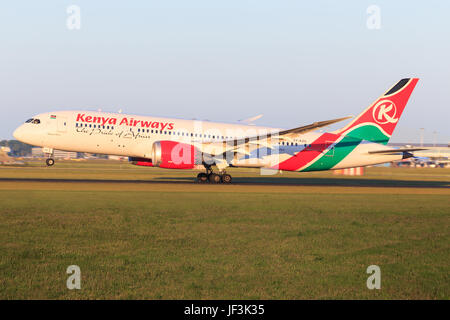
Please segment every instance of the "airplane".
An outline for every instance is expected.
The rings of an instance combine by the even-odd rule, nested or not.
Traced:
[[[347,125],[332,132],[317,132],[317,130],[353,117],[346,117],[318,122],[290,129],[275,128],[241,124],[234,124],[194,120],[187,120],[90,111],[58,111],[39,114],[28,120],[16,129],[13,135],[18,140],[31,145],[43,147],[47,157],[46,164],[50,166],[54,165],[53,150],[57,150],[125,156],[135,165],[174,169],[201,169],[205,171],[198,174],[197,181],[201,183],[232,183],[232,176],[225,171],[230,167],[258,168],[265,169],[303,172],[328,170],[373,165],[405,159],[413,156],[412,151],[423,150],[418,148],[395,148],[386,146],[401,116],[409,98],[419,79],[415,78],[406,78],[399,81]]]

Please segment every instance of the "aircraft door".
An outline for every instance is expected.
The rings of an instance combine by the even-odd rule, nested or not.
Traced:
[[[58,117],[57,120],[57,132],[59,133],[63,133],[67,132],[67,118],[65,117]]]
[[[331,145],[333,146],[330,149],[326,150],[324,150],[325,154],[325,156],[332,157],[334,157],[335,147],[334,145],[332,145],[334,143],[334,141],[326,141],[327,146],[328,145]]]

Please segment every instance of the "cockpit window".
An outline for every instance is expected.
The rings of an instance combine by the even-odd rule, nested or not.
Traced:
[[[29,119],[24,123],[29,123],[33,121],[35,119],[32,118],[30,119]]]
[[[40,124],[40,120],[39,119],[35,119],[31,122],[34,124]]]

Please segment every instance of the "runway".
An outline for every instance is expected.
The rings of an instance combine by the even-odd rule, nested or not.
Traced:
[[[272,187],[291,187],[295,186],[304,187],[312,186],[319,187],[342,187],[355,188],[359,187],[366,188],[420,188],[443,189],[450,189],[450,181],[438,181],[406,180],[359,179],[345,178],[343,179],[333,178],[265,178],[253,177],[235,178],[231,184],[222,184],[198,183],[195,178],[177,177],[165,177],[160,179],[145,180],[131,179],[86,179],[42,178],[0,178],[0,183],[4,182],[13,183],[47,183],[70,184],[109,184],[122,185],[126,184],[145,185],[157,185],[166,184],[173,185],[196,186],[198,185],[211,187],[220,186],[249,186]]]

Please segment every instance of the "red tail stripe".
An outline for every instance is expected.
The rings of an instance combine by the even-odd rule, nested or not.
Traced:
[[[282,162],[277,165],[272,167],[272,169],[284,170],[289,171],[294,171],[298,170],[306,165],[318,157],[322,155],[324,150],[337,141],[340,136],[335,134],[329,133],[324,133],[317,139],[313,142],[311,147],[307,147],[298,153],[294,156]]]

